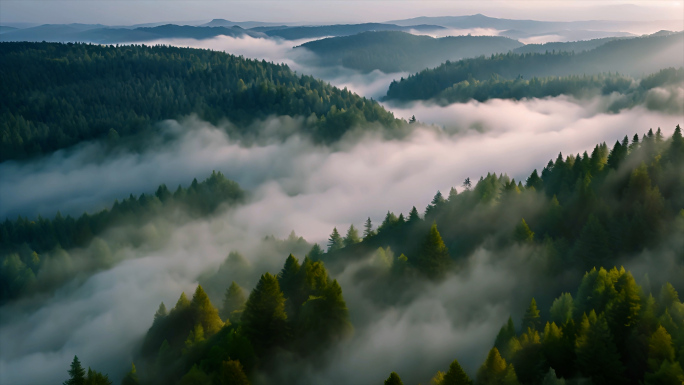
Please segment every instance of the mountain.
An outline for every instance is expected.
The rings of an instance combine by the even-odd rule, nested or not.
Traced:
[[[489,17],[481,14],[463,16],[422,17],[400,20],[387,21],[390,23],[403,26],[415,24],[432,24],[455,29],[466,29],[481,28],[499,30],[501,35],[517,39],[539,39],[561,41],[586,40],[599,38],[633,36],[629,31],[655,31],[661,29],[682,30],[681,20],[636,21],[597,20],[564,22],[527,20],[505,19]]]
[[[232,27],[237,26],[242,28],[249,29],[259,27],[265,27],[281,25],[283,23],[275,23],[255,21],[251,21],[239,22],[231,21],[224,19],[214,19],[209,22],[198,26],[205,27]]]
[[[98,26],[91,28],[78,28],[73,25],[48,25],[3,33],[0,37],[0,41],[36,41],[59,42],[86,42],[102,44],[137,42],[142,42],[168,38],[184,38],[203,39],[215,37],[220,35],[237,37],[242,36],[265,37],[263,34],[238,27],[206,27],[182,26],[170,24],[153,27],[125,28],[114,28]]]
[[[269,36],[282,38],[288,40],[295,40],[308,38],[312,38],[336,36],[347,36],[369,31],[410,31],[412,30],[424,32],[442,30],[445,28],[435,25],[421,24],[417,24],[406,26],[401,26],[392,24],[372,23],[365,23],[361,24],[346,24],[315,26],[301,26],[284,28],[280,28],[264,32]]]
[[[533,53],[517,54],[513,53],[463,60],[456,62],[447,62],[433,69],[425,70],[400,81],[392,82],[385,98],[403,100],[430,99],[458,83],[471,79],[482,81],[497,76],[507,79],[577,75],[596,74],[616,71],[630,76],[639,77],[669,67],[677,68],[681,66],[684,55],[684,32],[665,36],[647,36],[636,38],[610,41],[592,50],[579,53]]]
[[[559,52],[573,52],[577,53],[594,49],[614,40],[625,39],[620,37],[609,37],[607,38],[593,39],[568,42],[552,42],[541,44],[527,44],[512,51],[516,53],[534,53]]]
[[[375,70],[380,70],[387,73],[404,71],[413,72],[436,65],[445,61],[511,51],[522,46],[520,42],[505,37],[489,36],[464,36],[437,38],[426,36],[417,36],[405,32],[393,31],[384,31],[380,32],[366,32],[350,36],[327,38],[306,43],[298,47],[307,49],[315,54],[314,64],[328,66],[341,66],[368,72]]]
[[[0,33],[10,32],[13,31],[18,30],[18,28],[7,26],[0,26]]]
[[[117,141],[129,136],[154,132],[155,123],[168,119],[178,119],[193,114],[214,124],[228,120],[235,125],[231,134],[255,137],[261,134],[250,124],[274,116],[304,117],[299,133],[311,135],[316,141],[329,142],[337,140],[350,128],[396,128],[403,124],[376,102],[310,77],[297,75],[285,65],[250,60],[216,51],[165,46],[106,46],[86,44],[26,43],[0,43],[0,61],[3,65],[0,91],[0,161],[44,154],[88,140],[107,138]],[[288,136],[294,132],[289,131],[272,135]]]

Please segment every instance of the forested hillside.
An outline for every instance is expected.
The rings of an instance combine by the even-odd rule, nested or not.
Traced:
[[[125,384],[187,383],[241,383],[275,374],[276,368],[325,351],[353,331],[340,285],[329,276],[340,272],[354,262],[366,264],[354,275],[354,282],[378,306],[394,306],[412,296],[426,282],[440,282],[463,266],[476,249],[486,250],[502,260],[523,254],[525,268],[532,269],[544,292],[558,298],[548,303],[549,312],[541,312],[533,299],[518,329],[512,319],[503,327],[482,367],[469,377],[456,360],[446,372],[436,374],[433,384],[469,384],[472,376],[477,384],[532,384],[579,383],[588,378],[595,384],[678,384],[682,377],[681,361],[684,354],[683,307],[675,288],[681,280],[653,288],[645,275],[640,288],[629,271],[614,268],[645,253],[680,253],[684,236],[684,139],[679,125],[669,140],[659,130],[617,142],[610,148],[602,142],[592,152],[551,159],[541,172],[534,170],[523,184],[503,175],[489,174],[474,185],[467,178],[460,193],[453,189],[446,198],[439,191],[422,216],[414,206],[407,216],[390,213],[376,230],[368,218],[361,235],[353,225],[344,234],[334,229],[325,252],[315,243],[301,263],[291,254],[279,274],[264,273],[249,297],[238,284],[223,282],[225,293],[221,307],[215,307],[202,287],[198,286],[191,301],[184,293],[170,311],[161,303],[136,359],[137,366],[123,379]],[[563,285],[569,276],[582,281],[574,296],[563,292],[575,291]],[[402,383],[394,372],[385,384]],[[664,277],[679,271],[660,271]],[[227,263],[240,257],[229,255]]]
[[[341,66],[367,72],[378,70],[386,73],[407,71],[412,72],[435,66],[445,61],[511,51],[516,48],[521,47],[522,43],[508,38],[495,36],[463,36],[436,38],[428,36],[418,36],[403,32],[391,31],[381,31],[377,32],[366,32],[351,36],[328,38],[306,43],[300,46],[309,50],[316,54],[315,64],[326,66]]]
[[[197,114],[201,119],[217,124],[226,119],[237,125],[237,132],[245,134],[251,122],[273,115],[303,116],[302,131],[320,141],[334,141],[354,127],[377,124],[390,129],[402,123],[377,103],[308,76],[297,75],[285,65],[246,59],[216,51],[162,46],[105,46],[80,44],[26,43],[1,43],[0,48],[0,73],[3,80],[0,84],[0,161],[48,153],[87,140],[102,138],[115,139],[148,131],[159,121]]]
[[[40,217],[33,219],[19,217],[15,220],[6,219],[0,226],[0,302],[44,290],[50,289],[80,273],[93,271],[111,266],[115,261],[112,250],[100,237],[108,230],[133,223],[140,229],[153,218],[179,211],[191,217],[205,217],[213,213],[222,205],[234,205],[244,202],[246,194],[237,183],[227,179],[219,172],[213,174],[202,183],[194,179],[187,189],[180,186],[172,192],[164,185],[159,186],[154,194],[143,194],[114,202],[111,208],[92,214],[85,213],[78,218],[64,217],[58,213],[53,220]],[[68,250],[87,247],[95,248],[96,259],[85,261],[74,261]]]
[[[519,100],[525,98],[541,98],[551,96],[568,95],[577,98],[588,98],[599,95],[619,94],[621,98],[615,100],[608,109],[615,112],[620,109],[642,104],[651,109],[679,113],[684,112],[683,99],[674,92],[664,99],[650,96],[649,91],[658,88],[684,86],[684,66],[678,69],[668,68],[638,80],[629,76],[613,73],[594,75],[576,75],[561,77],[532,78],[528,80],[523,78],[507,79],[495,75],[489,79],[482,81],[472,78],[457,83],[439,93],[434,99],[446,104],[467,102],[472,99],[482,102],[494,98]]]
[[[524,54],[507,53],[445,63],[433,69],[427,69],[399,81],[392,82],[386,96],[387,100],[423,100],[433,98],[446,89],[471,78],[480,81],[485,81],[496,75],[505,79],[576,75],[597,74],[616,71],[630,76],[639,77],[670,67],[678,68],[682,65],[681,58],[684,54],[684,32],[665,36],[655,35],[637,38],[611,41],[592,50],[579,53],[563,52],[528,53]]]
[[[648,385],[665,384],[677,385],[684,382],[684,306],[673,286],[669,282],[658,288],[639,286],[630,272],[615,268],[609,270],[594,268],[585,274],[574,295],[565,293],[555,299],[549,309],[539,309],[533,298],[518,328],[511,317],[501,329],[492,348],[483,364],[472,378],[466,374],[456,358],[445,372],[438,372],[430,382],[434,385],[451,385],[538,384],[551,385],[592,383],[597,385],[620,384]],[[398,384],[400,380],[398,373],[392,373],[388,379],[389,384]]]

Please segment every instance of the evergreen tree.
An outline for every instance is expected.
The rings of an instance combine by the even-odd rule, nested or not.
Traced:
[[[335,226],[332,233],[329,238],[328,243],[328,253],[342,249],[344,247],[344,243],[342,238]]]
[[[456,359],[450,364],[449,369],[445,375],[443,380],[442,385],[473,385],[471,380],[460,365]]]
[[[434,222],[424,242],[417,261],[417,268],[430,279],[437,279],[444,276],[449,268],[451,261],[448,250],[445,245],[437,228],[437,226]]]
[[[239,313],[243,308],[246,302],[246,296],[244,291],[234,280],[230,286],[225,293],[220,316],[223,319],[227,320],[232,317],[233,318],[239,319]]]
[[[357,229],[355,228],[353,224],[351,224],[346,234],[346,236],[343,241],[344,247],[347,247],[360,242],[361,240],[359,237]]]
[[[393,372],[392,372],[388,378],[384,381],[384,385],[403,385],[403,383],[397,373]]]
[[[540,331],[541,323],[540,312],[537,307],[535,299],[533,298],[525,314],[523,319],[522,326],[523,330],[531,329],[536,331]]]
[[[364,225],[364,227],[363,238],[366,239],[375,234],[372,224],[370,217],[368,217]]]
[[[242,317],[242,322],[245,333],[252,343],[258,352],[266,352],[275,347],[284,345],[288,338],[287,321],[287,316],[285,312],[285,299],[276,277],[268,273],[262,275],[257,285],[248,298]]]
[[[413,206],[409,214],[408,222],[411,223],[415,223],[419,221],[420,219],[419,213],[418,212],[415,206]]]
[[[657,372],[665,361],[674,362],[675,358],[675,351],[672,342],[671,336],[663,326],[659,326],[657,330],[652,335],[649,340],[648,349],[648,365],[653,372]]]
[[[166,307],[163,302],[161,302],[159,307],[154,316],[154,321],[156,322],[160,319],[162,319],[168,315],[168,311],[167,311]]]
[[[224,325],[224,323],[221,319],[216,308],[214,307],[205,291],[203,289],[201,285],[198,285],[194,294],[190,305],[195,317],[195,325],[200,324],[207,336],[212,336],[218,332]]]
[[[86,376],[85,378],[86,372],[84,368],[83,368],[77,356],[75,356],[68,371],[70,377],[71,378],[63,383],[65,385],[86,385]]]
[[[314,243],[314,244],[311,249],[306,255],[307,258],[315,262],[315,261],[319,261],[324,254],[325,254],[323,250],[318,243]]]
[[[479,369],[477,373],[477,385],[495,385],[502,384],[503,380],[506,376],[508,367],[506,360],[502,358],[497,348],[492,348],[483,364]]]
[[[577,362],[577,366],[579,370],[583,375],[591,378],[593,383],[597,385],[624,383],[623,373],[624,369],[605,319],[602,315],[593,321],[584,322],[582,333],[577,339],[576,346]]]
[[[108,375],[100,373],[101,372],[94,371],[88,368],[87,376],[85,381],[85,385],[112,385],[112,381],[109,379]]]
[[[555,299],[550,309],[550,317],[551,321],[556,323],[560,325],[564,324],[572,318],[574,309],[574,302],[571,293],[564,293],[556,299]]]
[[[512,338],[516,337],[516,333],[514,323],[512,317],[509,316],[508,322],[502,327],[497,335],[494,345],[500,352],[506,349],[509,343]]]

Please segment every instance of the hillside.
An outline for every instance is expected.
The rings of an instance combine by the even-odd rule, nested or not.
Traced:
[[[377,122],[390,129],[401,123],[377,103],[308,76],[297,75],[285,65],[246,59],[215,51],[161,46],[103,46],[79,44],[33,43],[1,43],[0,50],[1,70],[3,81],[0,85],[0,160],[17,159],[51,152],[80,142],[104,137],[119,138],[148,131],[160,120],[180,118],[195,113],[200,118],[217,124],[227,118],[237,126],[237,131],[246,135],[249,123],[275,115],[299,116],[307,118],[302,131],[321,141],[338,140],[348,129]]]
[[[637,38],[611,41],[592,50],[574,54],[565,52],[540,54],[536,53],[520,54],[510,53],[462,60],[457,62],[447,62],[433,69],[428,69],[391,84],[387,93],[386,99],[408,100],[427,99],[435,97],[444,90],[458,83],[472,78],[480,81],[490,79],[494,74],[505,79],[594,74],[616,71],[623,74],[638,77],[669,67],[679,68],[682,64],[681,59],[684,55],[684,32],[665,36],[649,36]]]
[[[511,51],[522,46],[519,42],[505,37],[483,36],[464,36],[437,38],[426,36],[418,36],[403,32],[393,31],[367,32],[351,36],[329,38],[306,43],[298,47],[308,49],[317,55],[313,64],[328,66],[341,66],[367,72],[377,69],[386,73],[407,71],[413,72],[436,65],[445,61]]]

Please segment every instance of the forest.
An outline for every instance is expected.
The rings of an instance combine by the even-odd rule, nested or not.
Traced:
[[[355,35],[329,38],[308,42],[299,46],[316,54],[314,64],[325,66],[341,66],[365,72],[377,70],[387,73],[407,71],[412,72],[439,65],[447,60],[453,60],[510,51],[523,46],[520,42],[505,37],[495,36],[451,36],[440,38],[433,38],[429,36],[417,36],[409,33],[396,31],[375,31],[360,33]]]
[[[122,225],[135,222],[140,229],[153,218],[164,215],[172,216],[175,212],[182,211],[184,215],[197,218],[209,216],[221,207],[238,205],[247,199],[247,194],[237,183],[227,179],[219,172],[215,172],[205,180],[199,183],[195,178],[186,189],[179,185],[172,193],[165,185],[160,185],[153,194],[142,194],[138,197],[131,195],[120,202],[116,200],[110,208],[91,214],[85,213],[76,219],[70,216],[64,217],[58,212],[54,219],[38,217],[34,219],[19,216],[16,220],[5,219],[0,225],[0,303],[22,296],[51,289],[79,274],[90,273],[108,267],[117,262],[110,247],[100,237],[107,231]],[[68,251],[88,247],[96,248],[97,259],[78,263]]]
[[[521,77],[514,79],[506,79],[494,74],[490,79],[480,81],[473,78],[459,82],[441,92],[434,98],[442,103],[463,103],[473,99],[481,102],[491,99],[513,99],[554,97],[561,95],[567,95],[579,99],[585,99],[599,95],[608,95],[615,93],[623,97],[613,102],[609,109],[614,112],[623,108],[629,108],[639,105],[646,105],[648,108],[666,110],[676,113],[683,111],[679,100],[672,96],[672,100],[653,102],[647,100],[650,90],[659,87],[677,86],[684,83],[684,67],[677,68],[667,68],[638,80],[628,76],[614,73],[591,75],[538,78],[534,77],[528,80]]]
[[[291,378],[281,370],[304,359],[323,361],[331,358],[323,353],[354,333],[342,288],[333,277],[352,263],[367,260],[367,266],[356,274],[355,281],[378,306],[393,306],[407,300],[428,282],[439,282],[463,267],[469,255],[482,246],[505,259],[522,252],[544,292],[532,299],[520,323],[502,320],[502,327],[479,371],[467,374],[457,360],[433,377],[432,384],[581,384],[588,379],[594,384],[680,384],[684,377],[684,307],[677,293],[682,280],[666,283],[667,271],[660,276],[635,276],[621,266],[645,252],[681,252],[684,229],[684,139],[679,125],[668,139],[660,129],[615,142],[610,148],[606,143],[596,144],[591,154],[559,155],[539,171],[534,170],[524,182],[493,172],[473,183],[466,178],[460,192],[453,188],[446,197],[438,192],[422,214],[414,206],[406,216],[390,212],[376,229],[369,218],[361,231],[352,225],[345,233],[333,228],[326,250],[314,243],[301,262],[293,255],[288,256],[280,273],[264,272],[249,295],[237,282],[226,282],[222,271],[204,281],[222,285],[224,292],[220,306],[215,306],[200,283],[190,300],[184,292],[171,310],[161,303],[123,384],[247,384]],[[90,379],[77,357],[73,359],[69,383],[84,383]],[[401,384],[400,367],[384,383]],[[242,258],[231,252],[225,263]],[[91,371],[93,379],[104,377],[99,372]],[[680,271],[672,271],[673,276],[681,278]]]
[[[653,35],[637,38],[611,41],[591,50],[577,53],[562,51],[546,51],[542,53],[503,53],[456,61],[448,61],[432,69],[426,69],[391,83],[384,99],[397,101],[424,100],[434,98],[446,89],[460,82],[475,79],[479,81],[485,81],[496,75],[505,79],[555,77],[573,75],[581,76],[612,72],[616,72],[635,77],[640,77],[649,73],[654,73],[666,67],[680,68],[681,60],[683,32],[670,35]],[[656,63],[650,57],[664,57],[664,61]]]
[[[180,118],[193,114],[214,124],[230,121],[234,134],[249,135],[250,123],[272,116],[286,115],[303,118],[303,132],[322,142],[335,141],[349,130],[359,126],[392,129],[404,124],[375,101],[363,98],[345,89],[339,89],[310,76],[296,74],[285,65],[247,59],[216,51],[165,46],[105,46],[85,44],[33,43],[0,43],[0,69],[3,81],[0,85],[0,161],[25,158],[48,153],[65,148],[86,140],[101,139],[113,142],[138,134],[154,131],[154,124],[163,120]]]

